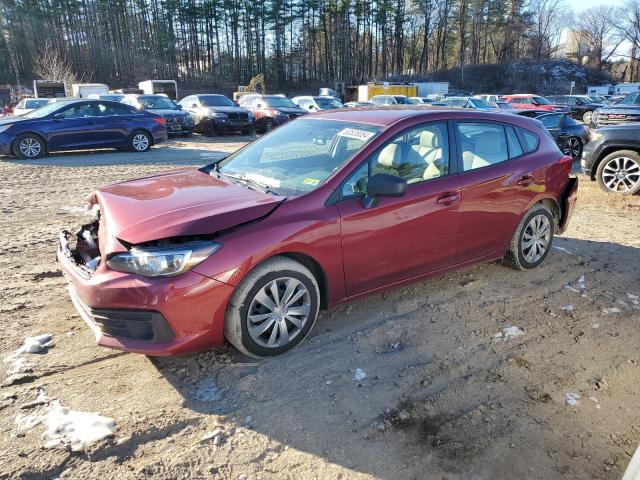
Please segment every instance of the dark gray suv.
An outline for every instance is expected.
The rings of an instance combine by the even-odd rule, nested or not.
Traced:
[[[637,194],[640,190],[640,123],[613,125],[599,128],[591,133],[591,141],[584,146],[582,155],[581,166],[583,171],[591,180],[596,181],[604,191],[626,195]]]
[[[634,92],[629,94],[617,103],[609,106],[605,106],[594,111],[592,117],[592,126],[596,128],[605,125],[617,124],[633,122],[640,122],[640,92]]]
[[[238,106],[225,96],[220,94],[196,94],[184,98],[178,103],[182,108],[193,116],[195,121],[195,131],[205,135],[210,136],[226,132],[240,131],[244,135],[254,134],[255,124],[252,112],[249,110]]]

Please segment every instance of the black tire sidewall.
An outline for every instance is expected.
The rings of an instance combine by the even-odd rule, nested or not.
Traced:
[[[543,208],[537,208],[529,212],[524,218],[518,233],[518,246],[517,251],[518,261],[523,268],[528,270],[535,268],[543,262],[551,250],[554,237],[554,219],[552,214],[546,208],[542,207]],[[541,258],[535,262],[528,262],[524,257],[522,249],[522,239],[528,225],[532,218],[539,215],[545,215],[549,221],[551,233],[548,246]]]
[[[308,334],[313,327],[316,319],[311,317],[312,313],[317,318],[319,301],[314,283],[307,276],[300,272],[291,270],[281,270],[269,273],[259,278],[249,290],[239,309],[239,313],[241,321],[242,341],[243,346],[250,352],[261,357],[267,357],[280,355],[294,348],[305,339]],[[309,293],[311,304],[310,315],[304,327],[294,340],[285,346],[276,348],[266,348],[259,345],[252,339],[248,331],[248,310],[252,300],[260,288],[271,281],[283,277],[290,277],[295,278],[303,283]]]
[[[26,133],[18,136],[14,141],[12,148],[12,152],[16,158],[20,159],[33,160],[37,159],[41,157],[45,154],[45,146],[44,142],[41,137],[37,135]],[[22,141],[27,138],[32,138],[37,141],[38,141],[41,147],[40,152],[37,156],[31,157],[25,156],[20,150],[19,146]]]
[[[147,151],[151,148],[153,141],[152,137],[151,136],[148,132],[141,130],[136,130],[130,135],[129,142],[129,149],[134,152],[142,153]],[[138,134],[142,134],[146,136],[148,140],[148,144],[146,149],[144,150],[140,150],[136,149],[133,145],[133,140],[135,136],[140,135]]]

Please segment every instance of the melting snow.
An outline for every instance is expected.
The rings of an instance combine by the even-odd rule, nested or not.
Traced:
[[[619,308],[615,307],[612,307],[608,308],[603,308],[602,310],[602,314],[605,315],[612,313],[620,313],[621,311]]]
[[[20,431],[28,430],[42,423],[47,427],[43,435],[45,448],[64,448],[69,447],[73,451],[83,451],[89,446],[105,438],[112,436],[115,426],[115,421],[111,418],[106,417],[90,412],[76,411],[60,405],[59,401],[53,401],[43,415],[31,415],[27,416],[17,415],[16,422]]]
[[[567,249],[563,247],[557,246],[553,246],[553,248],[557,250],[562,251],[569,254],[573,254],[573,252],[572,252]]]
[[[506,341],[524,335],[524,331],[519,328],[520,327],[514,326],[508,326],[510,327],[505,327],[492,338],[497,341]]]
[[[568,405],[575,406],[578,404],[578,400],[582,397],[578,393],[574,393],[568,392],[565,396],[566,402]]]
[[[563,312],[564,311],[570,312],[574,310],[574,306],[571,304],[569,304],[562,307]]]
[[[574,287],[571,283],[564,286],[564,288],[568,289],[574,292],[579,293],[583,296],[587,296],[585,294],[586,290],[585,281],[585,275],[581,275],[576,281]]]
[[[365,379],[367,375],[361,368],[357,368],[355,371],[353,380],[356,381],[360,381]]]
[[[35,365],[22,356],[25,354],[43,353],[52,343],[52,334],[44,334],[34,337],[27,337],[24,341],[23,345],[10,355],[4,358],[2,362],[13,364],[7,371],[8,375],[16,375],[28,371],[35,366]]]

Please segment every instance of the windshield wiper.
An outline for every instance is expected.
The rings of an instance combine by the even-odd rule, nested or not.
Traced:
[[[251,189],[256,190],[262,193],[276,193],[267,186],[245,176],[238,174],[233,174],[219,171],[219,168],[216,168],[216,172],[220,175],[242,182],[246,186]]]

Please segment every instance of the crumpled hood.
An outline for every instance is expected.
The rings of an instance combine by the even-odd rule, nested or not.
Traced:
[[[101,227],[107,230],[100,232],[109,251],[113,251],[113,238],[136,244],[177,236],[209,234],[257,219],[270,213],[285,198],[258,192],[235,184],[231,184],[195,169],[185,169],[128,181],[99,189],[89,199],[90,203],[99,202],[102,219]]]

